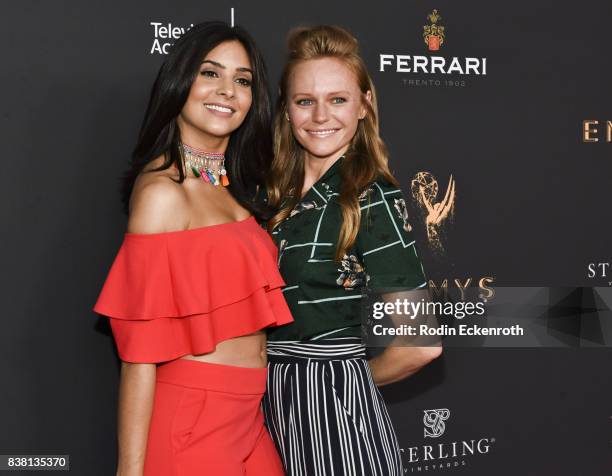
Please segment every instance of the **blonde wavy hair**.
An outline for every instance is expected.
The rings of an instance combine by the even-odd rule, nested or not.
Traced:
[[[364,62],[360,56],[357,40],[343,28],[326,25],[294,29],[288,35],[288,59],[281,76],[274,125],[274,157],[267,185],[269,205],[279,210],[267,223],[270,232],[287,217],[300,200],[304,181],[304,150],[293,136],[290,123],[284,118],[288,112],[288,86],[292,71],[301,62],[323,58],[335,58],[343,62],[353,73],[362,94],[362,100],[367,113],[359,123],[341,167],[341,187],[338,199],[343,219],[335,255],[337,261],[341,260],[354,243],[360,226],[361,215],[358,197],[368,184],[381,177],[393,185],[399,185],[388,169],[388,150],[379,135],[378,110],[375,89]],[[369,102],[366,97],[368,90],[372,94]]]

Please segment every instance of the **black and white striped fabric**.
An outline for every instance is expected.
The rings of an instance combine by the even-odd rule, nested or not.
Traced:
[[[398,442],[382,397],[372,378],[365,356],[365,348],[358,337],[346,337],[297,342],[284,341],[268,342],[269,357],[267,389],[263,402],[266,424],[282,458],[287,476],[399,476],[403,474]]]

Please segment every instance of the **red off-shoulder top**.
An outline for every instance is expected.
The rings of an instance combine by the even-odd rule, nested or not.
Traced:
[[[218,343],[230,338],[250,334],[265,327],[282,325],[293,321],[280,288],[285,285],[277,267],[277,250],[269,236],[252,216],[244,220],[181,231],[146,234],[126,233],[94,309],[99,314],[109,317],[120,358],[126,362],[153,363],[172,360],[188,354],[196,355],[213,351]]]

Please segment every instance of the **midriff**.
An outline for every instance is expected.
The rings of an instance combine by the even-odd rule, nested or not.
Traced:
[[[266,333],[260,330],[252,334],[233,338],[220,342],[214,351],[209,353],[196,355],[187,355],[180,358],[184,359],[212,363],[242,367],[255,368],[265,367],[267,365],[266,342]]]

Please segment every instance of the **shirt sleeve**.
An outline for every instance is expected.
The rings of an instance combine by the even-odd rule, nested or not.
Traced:
[[[400,189],[377,180],[360,196],[361,222],[356,241],[357,252],[369,277],[368,286],[372,291],[381,291],[392,288],[396,290],[409,290],[426,287],[426,277],[417,252],[404,196]]]

